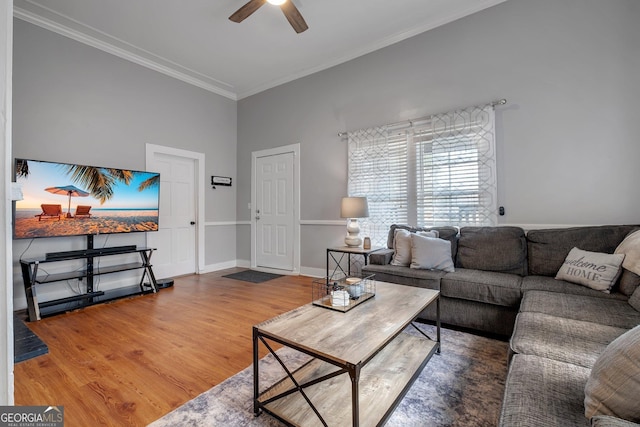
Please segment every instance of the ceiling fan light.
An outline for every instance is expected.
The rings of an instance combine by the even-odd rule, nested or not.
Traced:
[[[279,6],[286,2],[288,0],[267,0],[267,2],[273,5]]]

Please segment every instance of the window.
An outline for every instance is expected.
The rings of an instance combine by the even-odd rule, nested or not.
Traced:
[[[348,192],[350,196],[368,196],[370,217],[361,221],[361,227],[364,234],[370,236],[375,245],[385,245],[389,226],[395,222],[423,226],[452,225],[496,225],[497,219],[494,125],[493,107],[489,105],[435,115],[406,124],[383,126],[349,133],[349,181]]]

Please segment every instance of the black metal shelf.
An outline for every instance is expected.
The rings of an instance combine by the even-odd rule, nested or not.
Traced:
[[[76,279],[80,279],[86,277],[88,273],[85,269],[72,272],[56,273],[48,274],[37,277],[34,281],[36,284],[41,284]],[[117,265],[102,267],[94,270],[92,274],[96,276],[118,272],[127,271],[145,268],[146,266],[142,263],[130,263],[128,264]]]
[[[91,239],[89,237],[87,250],[72,251],[48,254],[44,257],[24,259],[20,260],[28,308],[29,321],[41,320],[41,308],[46,308],[45,315],[54,314],[99,303],[106,301],[105,292],[93,290],[94,277],[102,275],[126,271],[143,270],[137,289],[119,297],[158,292],[158,288],[150,260],[154,248],[140,247],[122,247],[93,249]],[[42,302],[38,302],[36,286],[65,281],[74,279],[86,279],[86,292],[73,296]],[[85,268],[66,272],[47,274],[38,273],[40,264],[69,261],[78,259],[85,260]],[[138,253],[141,261],[100,267],[94,266],[94,258]],[[148,277],[148,283],[145,283],[145,277]]]

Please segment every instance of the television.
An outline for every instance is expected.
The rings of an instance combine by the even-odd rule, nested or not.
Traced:
[[[160,177],[159,173],[25,159],[15,159],[15,180],[22,187],[23,199],[15,202],[14,209],[13,233],[14,239],[29,239],[33,238],[106,234],[157,231],[159,224],[159,211]]]

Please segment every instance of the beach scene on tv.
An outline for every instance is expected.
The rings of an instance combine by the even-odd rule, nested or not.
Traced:
[[[29,160],[16,159],[16,182],[22,186],[23,200],[16,201],[14,223],[14,238],[19,239],[27,238],[154,231],[158,230],[159,186],[160,177],[157,173]]]

